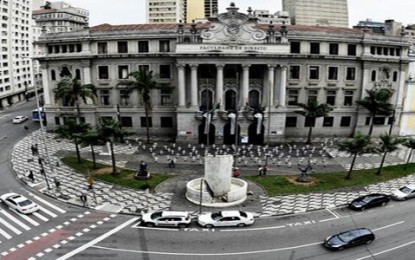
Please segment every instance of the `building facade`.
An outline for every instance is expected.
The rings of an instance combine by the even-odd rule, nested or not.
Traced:
[[[348,4],[347,0],[283,0],[283,11],[288,11],[290,15],[292,24],[303,25],[311,25],[343,27],[346,28],[348,27]]]
[[[218,4],[218,0],[183,0],[185,1],[186,9],[186,17],[185,21],[189,23],[190,23],[194,20],[199,20],[201,19],[213,17],[213,16],[217,11],[219,7]]]
[[[118,110],[123,127],[139,134],[145,134],[146,124],[143,103],[136,91],[130,92],[120,83],[130,72],[142,69],[154,71],[160,82],[174,86],[172,91],[152,90],[151,97],[153,106],[149,125],[152,136],[169,136],[178,141],[205,143],[209,142],[230,144],[238,140],[254,144],[280,141],[287,137],[306,136],[310,125],[314,125],[313,136],[349,136],[357,131],[368,132],[371,117],[364,109],[357,107],[355,102],[363,98],[367,89],[380,88],[391,88],[394,93],[390,101],[396,109],[395,120],[388,117],[375,117],[375,135],[389,130],[389,123],[394,124],[394,132],[399,134],[404,97],[407,90],[409,45],[407,39],[401,36],[374,34],[357,29],[314,26],[259,24],[257,18],[238,12],[238,8],[231,6],[226,12],[210,19],[209,23],[185,24],[100,25],[84,31],[44,35],[39,42],[43,55],[38,58],[42,66],[48,127],[55,128],[76,115],[76,109],[63,101],[54,101],[54,91],[62,76],[68,75],[79,78],[84,84],[94,83],[98,90],[98,99],[95,104],[90,100],[81,106],[83,121],[95,126],[101,118],[117,118]],[[307,103],[310,99],[331,105],[334,110],[327,116],[310,122],[294,112],[298,110],[296,103]],[[215,111],[216,104],[221,105]]]
[[[32,34],[31,27],[31,1],[25,0],[7,0],[0,0],[0,13],[1,19],[0,36],[0,108],[2,109],[25,99],[27,92],[30,91],[33,85],[32,67],[32,63],[30,59],[32,52],[32,43],[31,38]]]
[[[147,23],[155,24],[176,23],[182,21],[182,22],[186,21],[186,0],[147,0],[146,17]]]

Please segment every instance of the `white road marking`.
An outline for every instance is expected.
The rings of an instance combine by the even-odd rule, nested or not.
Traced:
[[[0,234],[3,236],[7,239],[11,239],[13,237],[11,236],[6,232],[0,228]]]
[[[21,248],[25,246],[26,245],[22,244],[20,244],[16,247]]]
[[[0,223],[1,223],[8,228],[18,235],[20,235],[22,232],[10,224],[2,218],[0,218]]]
[[[44,250],[44,252],[49,253],[54,249],[48,248]]]
[[[326,208],[326,210],[337,218],[338,218],[342,217],[337,213],[333,211],[328,208]]]
[[[9,251],[14,252],[18,250],[14,247],[9,250]]]
[[[50,229],[49,232],[50,233],[52,233],[56,231],[56,229],[52,228],[54,229]]]
[[[79,232],[75,234],[77,237],[78,235],[78,237],[83,235],[83,233],[81,232]]]
[[[29,196],[30,195],[35,198],[39,201],[48,206],[52,208],[61,213],[66,213],[66,211],[56,206],[41,198],[29,192]]]
[[[17,211],[17,214],[30,223],[35,226],[39,226],[39,223],[34,220],[28,216],[24,214],[18,213]]]
[[[38,218],[44,221],[45,222],[49,221],[50,220],[37,212],[33,212],[32,214]]]
[[[22,228],[26,230],[30,230],[31,228],[14,217],[7,212],[3,210],[0,211],[0,212],[8,218],[14,222],[18,225],[22,227]]]
[[[56,244],[52,246],[53,248],[57,249],[61,247],[59,244]]]
[[[7,135],[0,137],[0,140],[7,138]]]
[[[132,219],[113,229],[97,238],[78,248],[58,258],[58,260],[64,260],[68,259],[77,254],[92,246],[110,236],[116,233],[127,226],[128,226],[139,219],[140,218],[132,218]]]
[[[405,221],[399,221],[401,222],[394,223],[389,225],[374,229],[371,230],[373,231],[377,231],[387,228],[401,224],[405,223]]]
[[[372,253],[371,255],[355,259],[358,260],[362,260],[370,258],[374,259],[372,258],[375,256],[377,256],[388,252],[393,251],[400,248],[410,245],[415,243],[415,239],[414,241],[409,242],[398,246],[396,247],[391,248],[377,253]]]
[[[232,232],[249,231],[260,231],[265,230],[276,229],[285,228],[286,226],[284,225],[282,226],[268,227],[260,228],[256,228],[240,229],[232,229],[224,230],[220,230],[220,232]]]
[[[57,217],[57,215],[46,209],[40,206],[38,206],[40,210],[52,217],[55,218]]]
[[[1,255],[4,256],[8,255],[10,253],[6,252],[2,252]]]
[[[45,255],[43,253],[39,253],[35,255],[38,257],[41,257]]]

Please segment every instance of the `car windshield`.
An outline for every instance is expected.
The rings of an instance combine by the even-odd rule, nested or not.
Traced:
[[[217,220],[221,218],[222,216],[221,212],[214,212],[216,213],[212,213],[211,216],[213,220]]]
[[[28,200],[23,200],[25,201],[18,202],[18,205],[22,207],[24,207],[32,204],[32,201]]]
[[[242,217],[248,218],[247,217],[247,216],[246,212],[240,211],[239,212]]]
[[[340,240],[346,243],[355,238],[355,237],[352,232],[348,231],[350,232],[345,232],[340,234],[337,236],[339,240]]]
[[[156,219],[162,216],[162,212],[156,212],[151,215],[151,219]]]
[[[400,188],[399,190],[404,193],[408,194],[409,193],[413,190],[409,188],[405,186],[405,187]]]
[[[374,199],[372,198],[374,197],[368,196],[366,197],[361,198],[361,201],[364,202],[368,203],[369,202]]]

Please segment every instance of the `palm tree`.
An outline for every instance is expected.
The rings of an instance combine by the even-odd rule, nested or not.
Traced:
[[[97,168],[96,163],[96,159],[95,155],[94,146],[98,144],[99,142],[99,136],[97,132],[91,129],[88,129],[86,133],[83,135],[82,135],[80,139],[81,145],[86,146],[90,146],[93,163],[93,168],[95,169]]]
[[[57,84],[57,88],[55,90],[55,102],[61,99],[65,99],[68,104],[76,106],[78,122],[80,122],[81,113],[80,110],[80,100],[81,98],[85,104],[88,98],[92,99],[95,103],[97,96],[96,86],[89,84],[82,85],[80,81],[75,78],[71,79],[70,77],[65,77]]]
[[[111,155],[112,165],[112,174],[116,174],[117,172],[115,161],[115,157],[113,149],[113,144],[116,139],[120,139],[124,137],[126,133],[122,130],[121,123],[113,119],[107,119],[105,120],[100,120],[97,130],[99,138],[105,142],[109,142],[110,144]]]
[[[415,150],[415,139],[409,138],[408,138],[404,144],[402,145],[405,145],[408,149],[409,147],[410,151],[409,156],[408,155],[407,161],[404,167],[404,169],[406,169],[409,163],[412,156],[413,150],[414,148]]]
[[[121,81],[118,85],[122,85],[127,86],[129,91],[137,90],[140,94],[144,103],[145,117],[146,121],[147,143],[150,143],[149,124],[149,115],[152,109],[151,98],[151,90],[156,89],[164,89],[169,90],[172,88],[167,84],[163,84],[158,82],[153,75],[153,71],[149,71],[141,67],[139,71],[132,72],[128,75],[133,79],[129,80],[125,80]]]
[[[83,123],[78,123],[74,120],[73,119],[69,119],[63,126],[61,126],[55,130],[55,132],[58,136],[62,138],[66,138],[72,140],[75,144],[77,159],[78,163],[81,163],[81,159],[80,155],[79,146],[81,138],[90,128],[91,127],[87,124]]]
[[[382,89],[378,89],[366,90],[367,96],[363,99],[355,102],[359,105],[363,107],[369,111],[371,117],[371,121],[368,135],[371,136],[373,131],[374,123],[374,119],[377,115],[390,116],[393,111],[393,106],[388,101],[394,93],[391,90],[384,88]]]
[[[392,152],[398,149],[399,144],[405,143],[405,139],[392,136],[387,133],[386,133],[380,136],[381,141],[380,145],[377,149],[378,153],[383,153],[383,155],[380,166],[377,171],[375,175],[381,175],[381,171],[387,154],[388,153]]]
[[[354,137],[353,139],[344,141],[338,143],[339,150],[349,152],[353,157],[349,171],[345,178],[347,180],[351,178],[351,174],[354,166],[357,155],[360,155],[372,151],[373,147],[372,148],[372,143],[369,136],[363,135],[362,133],[358,132]]]
[[[327,116],[329,112],[333,110],[329,105],[325,104],[320,104],[315,100],[309,100],[307,104],[301,103],[299,103],[295,104],[303,109],[304,110],[299,110],[294,112],[305,117],[307,122],[308,119],[310,124],[307,140],[307,144],[310,144],[311,142],[312,129],[316,118],[321,117]]]

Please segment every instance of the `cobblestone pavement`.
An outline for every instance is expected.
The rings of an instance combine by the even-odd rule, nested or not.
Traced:
[[[58,139],[51,133],[46,134],[48,152],[52,162],[45,161],[46,176],[41,175],[37,156],[32,156],[31,147],[34,143],[39,143],[39,153],[42,158],[47,158],[46,153],[41,141],[40,131],[36,131],[23,139],[14,146],[12,153],[12,163],[17,176],[30,186],[62,201],[82,205],[79,196],[83,193],[87,194],[89,207],[106,211],[134,214],[144,209],[154,210],[169,209],[172,201],[173,193],[163,192],[150,193],[119,187],[100,181],[95,182],[93,191],[88,191],[86,179],[84,175],[77,173],[61,163],[59,158],[66,153],[74,153],[75,149],[74,144]],[[317,172],[330,172],[348,169],[351,159],[349,155],[334,148],[332,140],[323,138],[319,139],[315,138],[314,142],[319,143],[314,150],[311,146],[306,149],[304,145],[289,145],[271,148],[266,152],[255,146],[246,147],[247,154],[243,160],[237,161],[242,171],[242,175],[257,175],[258,165],[263,165],[267,159],[270,169],[269,174],[298,174],[298,165],[303,165],[309,161]],[[393,189],[409,183],[415,183],[415,175],[370,186],[361,189],[333,192],[270,197],[264,195],[260,196],[262,211],[257,213],[261,217],[296,213],[345,205],[357,196],[373,192],[379,192],[388,193]],[[149,169],[153,172],[174,172],[182,174],[203,174],[203,157],[201,148],[196,154],[192,146],[184,147],[178,152],[178,147],[170,150],[167,144],[156,146],[145,147],[141,144],[137,155],[135,145],[129,144],[115,145],[114,149],[118,167],[137,168],[140,160],[145,160],[149,165]],[[358,158],[355,169],[361,169],[374,168],[378,166],[381,158],[377,155],[366,155]],[[407,150],[403,149],[388,156],[385,166],[399,164],[406,162]],[[98,162],[110,165],[110,156],[98,155]],[[81,148],[82,157],[87,159],[90,155],[90,147]],[[176,168],[172,169],[167,167],[167,162],[172,159],[176,160]],[[27,170],[32,170],[36,180],[32,183],[27,176]],[[227,148],[217,146],[215,153],[226,153]],[[56,190],[55,178],[60,179],[60,187]],[[106,147],[96,147],[96,151],[104,151]],[[51,174],[50,166],[54,167],[54,174]],[[47,189],[46,178],[51,189]],[[252,151],[253,156],[247,156]]]

